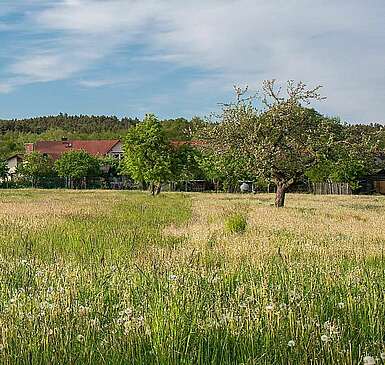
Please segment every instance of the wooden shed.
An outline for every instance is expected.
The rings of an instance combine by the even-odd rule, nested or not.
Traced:
[[[361,187],[359,190],[360,193],[370,194],[373,193],[381,194],[385,194],[385,168],[380,168],[382,169],[377,169],[373,174],[366,177],[360,181],[360,185]]]

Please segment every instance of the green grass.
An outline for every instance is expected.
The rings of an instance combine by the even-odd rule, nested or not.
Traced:
[[[254,197],[225,195],[162,194],[154,198],[142,193],[124,192],[0,191],[0,364],[15,364],[353,364],[362,363],[365,356],[379,357],[385,350],[385,268],[383,250],[385,231],[382,227],[385,199],[379,198],[288,196],[288,208],[276,211],[267,195]],[[242,235],[227,235],[223,230],[224,220],[235,209],[247,216],[248,230]]]

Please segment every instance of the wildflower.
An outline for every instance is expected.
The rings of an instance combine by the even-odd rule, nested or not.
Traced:
[[[384,352],[380,354],[380,358],[383,360],[385,360],[385,352]]]
[[[83,342],[84,338],[84,336],[80,334],[78,336],[77,334],[77,339],[79,342]]]
[[[345,303],[343,302],[339,302],[338,304],[338,308],[341,309],[343,309],[345,307]]]
[[[371,356],[365,356],[363,360],[363,363],[366,365],[375,365],[375,361],[373,357]]]
[[[50,336],[54,334],[54,333],[53,329],[49,329],[48,334]]]
[[[78,310],[79,314],[79,315],[83,316],[87,314],[89,310],[89,307],[80,305]]]
[[[329,337],[326,335],[322,335],[321,337],[321,341],[326,342],[328,342],[329,341]]]
[[[175,281],[177,279],[177,275],[172,274],[169,276],[169,280],[171,281]]]
[[[288,340],[288,347],[294,347],[295,345],[295,341],[294,340],[290,340],[289,342]]]
[[[28,261],[24,259],[19,262],[23,265],[25,265],[29,262]]]
[[[90,326],[95,329],[98,329],[99,327],[99,320],[96,318],[92,319],[90,321]]]
[[[331,322],[329,321],[327,321],[325,322],[323,328],[324,326],[324,329],[328,330],[330,328],[331,324]]]
[[[264,308],[268,311],[272,311],[274,307],[272,306],[274,305],[270,304],[268,305]]]

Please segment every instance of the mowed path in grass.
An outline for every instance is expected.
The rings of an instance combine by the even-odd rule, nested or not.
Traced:
[[[65,191],[22,190],[18,191],[0,191],[0,362],[14,364],[160,364],[361,364],[366,356],[378,357],[379,364],[385,356],[384,336],[385,320],[385,268],[383,251],[385,239],[385,201],[384,197],[287,195],[287,207],[278,210],[272,206],[273,195],[192,194],[166,193],[155,198],[140,192],[110,191]],[[243,213],[249,224],[244,234],[229,234],[224,232],[224,220],[233,213]]]

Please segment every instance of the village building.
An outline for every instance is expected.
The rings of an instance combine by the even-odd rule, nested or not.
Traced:
[[[54,161],[60,158],[61,155],[66,152],[76,150],[83,150],[94,156],[105,157],[111,157],[120,160],[123,158],[123,145],[121,141],[117,139],[111,140],[69,140],[64,138],[60,141],[40,141],[33,143],[29,143],[25,144],[25,154],[16,154],[10,157],[6,160],[8,167],[8,172],[9,180],[13,180],[17,172],[17,166],[23,163],[24,157],[26,155],[33,152],[38,152],[44,155],[51,157]]]
[[[114,140],[68,140],[64,138],[60,141],[40,141],[33,143],[27,143],[25,146],[25,153],[39,152],[39,153],[47,155],[56,161],[63,153],[74,150],[83,150],[94,156],[107,156],[116,158],[120,160],[123,155],[123,145],[121,141],[116,139]]]
[[[8,168],[8,180],[13,180],[13,179],[17,172],[17,166],[21,164],[23,160],[23,155],[21,154],[16,154],[14,155],[13,155],[6,160]]]

